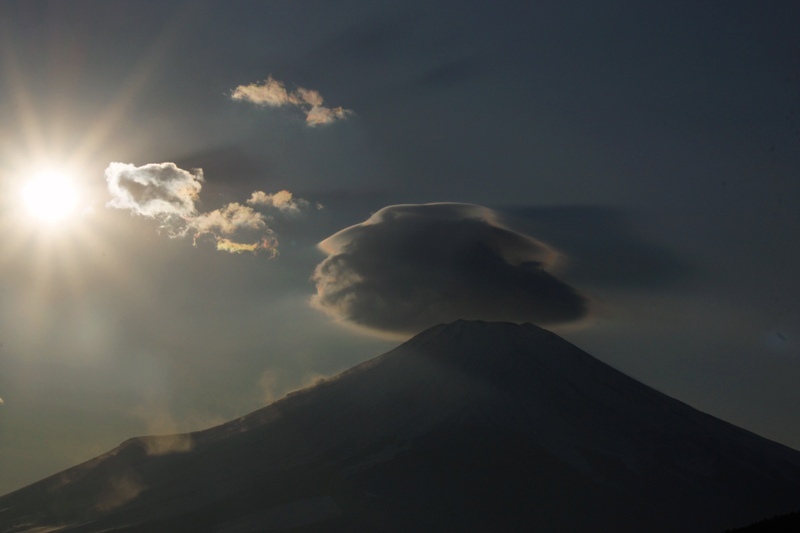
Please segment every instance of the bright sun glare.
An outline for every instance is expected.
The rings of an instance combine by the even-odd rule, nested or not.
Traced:
[[[23,201],[26,209],[32,216],[43,222],[51,223],[63,220],[74,212],[78,203],[78,191],[71,179],[67,175],[51,172],[46,172],[38,175],[26,182],[22,190]]]

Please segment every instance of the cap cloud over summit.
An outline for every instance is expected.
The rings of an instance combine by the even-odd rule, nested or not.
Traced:
[[[463,204],[389,205],[366,221],[341,231],[322,242],[319,247],[329,255],[316,269],[313,278],[318,290],[311,303],[333,316],[381,332],[403,335],[412,334],[437,323],[463,319],[497,320],[550,324],[574,321],[584,317],[588,311],[587,300],[573,288],[552,274],[562,256],[545,243],[502,226],[492,210],[479,206]]]

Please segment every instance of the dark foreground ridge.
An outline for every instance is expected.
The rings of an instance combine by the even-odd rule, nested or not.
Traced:
[[[743,528],[738,528],[734,530],[729,530],[729,533],[797,533],[800,529],[800,511],[786,515],[778,516],[763,520]]]
[[[188,435],[132,438],[109,453],[0,498],[0,532],[149,532],[202,531],[229,533],[265,531],[514,531],[719,532],[796,510],[800,501],[800,453],[704,414],[627,377],[551,333],[532,325],[459,321],[429,329],[394,350],[229,423]]]

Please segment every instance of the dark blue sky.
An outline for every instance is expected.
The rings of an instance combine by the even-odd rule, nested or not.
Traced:
[[[273,397],[385,351],[422,307],[432,318],[450,316],[435,305],[437,301],[500,319],[495,293],[514,308],[513,284],[569,288],[589,312],[557,312],[550,306],[530,315],[562,320],[546,325],[601,359],[688,404],[800,449],[800,389],[798,201],[800,190],[800,9],[795,2],[539,2],[505,7],[482,2],[295,1],[244,2],[6,1],[0,7],[0,169],[2,200],[0,274],[0,493],[26,484],[104,451],[132,435],[203,428],[257,408]],[[135,207],[112,208],[106,170],[113,161],[140,167],[171,162],[180,172],[202,167],[204,182],[183,216],[134,216]],[[81,190],[81,212],[54,229],[21,212],[19,190],[34,168],[45,164],[70,171]],[[489,208],[438,208],[430,226],[420,225],[431,209],[412,206],[383,212],[408,215],[347,233],[353,254],[340,261],[323,287],[311,278],[326,255],[316,244],[390,205],[459,201]],[[122,180],[136,205],[167,198],[168,184],[193,179],[159,166],[163,174],[147,183]],[[239,86],[259,89],[270,76],[286,90],[282,106],[232,97]],[[277,241],[279,255],[217,252],[214,242],[258,243],[267,235]],[[298,213],[249,198],[255,190],[268,194],[291,190]],[[342,107],[342,115],[328,124],[311,126],[308,117]],[[465,256],[435,246],[436,239],[472,246]],[[391,257],[391,276],[375,275],[375,259]],[[236,212],[238,225],[229,234],[221,219]],[[349,298],[313,298],[336,288]],[[375,335],[383,327],[394,339]]]

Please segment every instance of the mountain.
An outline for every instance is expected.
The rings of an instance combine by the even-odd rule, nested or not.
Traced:
[[[700,412],[630,378],[547,331],[532,325],[459,321],[433,327],[390,352],[226,424],[192,434],[133,438],[106,454],[0,498],[0,532],[143,532],[208,531],[230,533],[265,531],[512,531],[719,532],[797,509],[800,498],[800,453]]]
[[[783,515],[763,520],[759,522],[743,528],[738,528],[734,530],[729,530],[729,533],[795,533],[800,531],[800,512],[796,512],[787,515]]]

